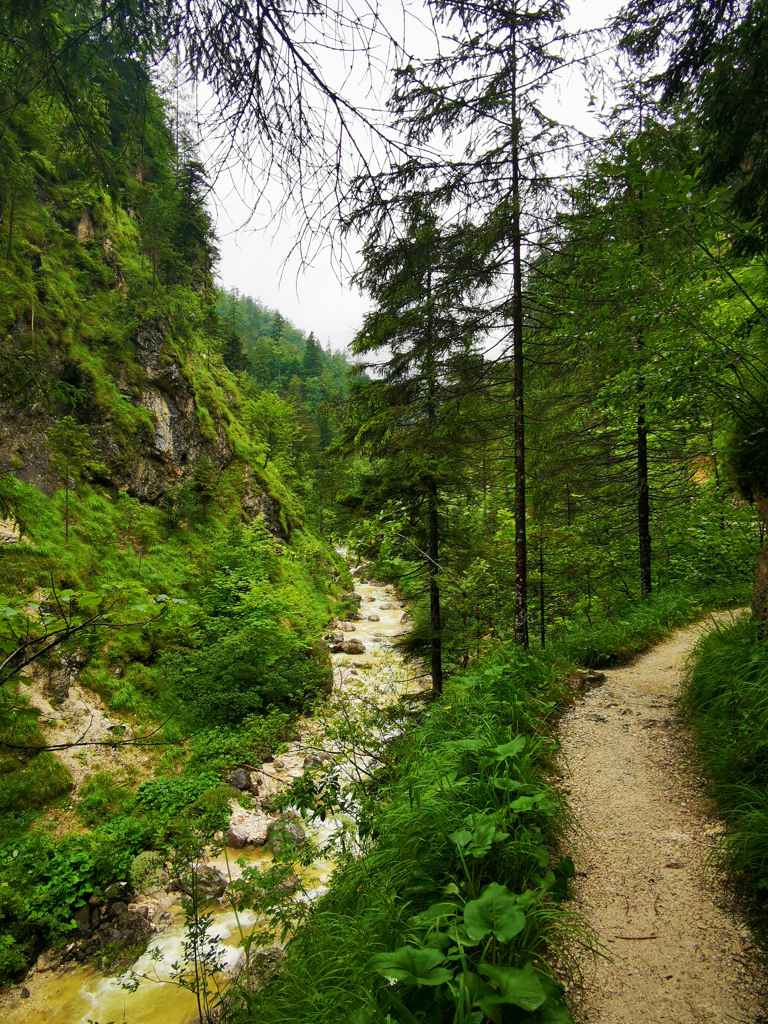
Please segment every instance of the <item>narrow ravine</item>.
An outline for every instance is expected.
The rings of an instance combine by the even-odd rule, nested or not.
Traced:
[[[190,1024],[199,1018],[194,994],[167,982],[172,962],[183,957],[185,930],[179,899],[165,894],[168,925],[160,930],[134,968],[138,974],[156,976],[158,980],[143,980],[134,993],[124,988],[125,975],[106,976],[88,965],[47,969],[45,955],[21,988],[6,994],[0,1006],[7,1024],[81,1024],[125,1021],[134,1024]],[[333,699],[345,694],[353,704],[356,698],[382,705],[423,687],[423,680],[414,675],[413,667],[406,669],[391,640],[404,631],[405,610],[391,586],[356,580],[355,590],[361,600],[359,618],[335,625],[336,648],[340,641],[359,640],[363,650],[358,653],[339,651],[331,655],[334,667]],[[265,767],[269,772],[272,794],[303,773],[305,765],[321,753],[334,752],[334,742],[323,733],[323,722],[333,723],[322,715],[298,722],[298,738]],[[211,905],[214,921],[212,933],[219,936],[230,973],[236,970],[242,957],[242,930],[250,931],[258,921],[254,912],[241,913],[239,923],[225,899]],[[250,865],[268,865],[272,856],[261,843],[240,848],[226,848],[207,862],[236,878],[239,874],[238,858]],[[315,898],[326,889],[333,867],[332,859],[323,858],[301,871],[303,885],[300,898]],[[310,827],[322,842],[333,830],[336,822],[330,821]],[[243,814],[244,827],[251,827],[259,817],[267,818],[257,807]],[[361,766],[358,758],[345,769],[352,773]],[[160,962],[154,961],[155,950],[163,956]]]
[[[687,658],[701,632],[717,621],[730,621],[732,613],[722,613],[678,632],[627,667],[606,672],[606,682],[588,692],[565,717],[562,724],[562,776],[577,822],[570,844],[577,869],[575,905],[593,931],[600,952],[582,954],[580,991],[572,993],[580,1024],[630,1024],[638,1019],[658,1024],[755,1024],[763,1019],[750,932],[733,910],[727,890],[712,868],[709,856],[722,828],[692,764],[690,739],[677,716],[676,703]]]

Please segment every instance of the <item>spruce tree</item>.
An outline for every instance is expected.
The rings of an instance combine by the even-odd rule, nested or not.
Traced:
[[[436,22],[445,31],[446,48],[439,56],[411,64],[400,71],[392,104],[394,112],[408,120],[412,142],[422,145],[440,138],[460,149],[460,155],[437,162],[408,163],[403,170],[414,189],[460,206],[477,222],[484,222],[487,251],[484,266],[494,268],[499,292],[503,294],[488,320],[506,334],[513,387],[511,424],[514,434],[514,462],[516,641],[528,646],[528,575],[526,479],[525,338],[530,320],[525,296],[526,270],[542,228],[552,215],[552,178],[543,165],[551,152],[565,146],[567,132],[542,108],[542,96],[564,60],[566,6],[560,0],[484,2],[470,6],[450,0],[432,0],[430,7]]]
[[[314,378],[319,376],[322,369],[323,355],[322,350],[315,336],[311,331],[305,342],[305,349],[302,364],[302,375],[304,379]]]
[[[376,458],[381,470],[379,496],[394,495],[407,504],[422,528],[411,542],[423,561],[428,581],[430,615],[429,642],[433,691],[442,692],[443,676],[441,585],[441,506],[446,489],[455,481],[460,461],[461,432],[456,429],[460,400],[466,389],[461,373],[474,344],[476,328],[468,299],[477,283],[469,271],[474,240],[471,230],[462,225],[440,230],[435,214],[415,203],[409,212],[401,234],[383,238],[375,232],[364,247],[364,264],[355,281],[369,292],[376,303],[353,344],[354,353],[373,358],[367,366],[370,376],[358,385],[356,399],[358,420],[355,439],[360,447]]]

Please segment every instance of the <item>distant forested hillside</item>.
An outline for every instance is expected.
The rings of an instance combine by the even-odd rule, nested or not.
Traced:
[[[276,311],[268,309],[252,298],[234,292],[220,291],[216,302],[224,338],[222,351],[224,361],[233,372],[239,372],[240,383],[254,398],[258,412],[257,425],[270,446],[264,461],[277,464],[282,474],[302,495],[318,526],[330,526],[335,520],[336,483],[343,472],[343,462],[333,447],[340,437],[341,425],[351,381],[351,365],[342,353],[322,348],[312,331],[307,336]]]

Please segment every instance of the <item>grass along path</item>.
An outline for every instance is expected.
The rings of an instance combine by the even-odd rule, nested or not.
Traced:
[[[689,652],[712,619],[727,620],[734,614],[726,611],[678,632],[627,667],[608,671],[606,684],[590,691],[564,718],[561,729],[563,786],[571,801],[577,825],[570,842],[577,868],[575,904],[594,932],[600,948],[597,956],[585,953],[582,960],[583,991],[575,996],[577,1018],[587,1024],[630,1024],[638,1019],[660,1024],[716,1024],[763,1021],[749,930],[733,913],[725,886],[709,867],[708,856],[722,828],[690,759],[690,740],[678,718],[676,703]]]

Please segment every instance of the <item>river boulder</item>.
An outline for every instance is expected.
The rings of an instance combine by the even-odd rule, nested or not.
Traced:
[[[232,805],[233,810],[225,839],[227,846],[238,849],[248,846],[263,846],[267,840],[270,826],[274,820],[267,815],[258,811],[249,811],[234,803]]]
[[[308,754],[304,757],[302,766],[304,770],[319,767],[320,767],[332,760],[332,756],[330,753],[323,751],[316,751]]]
[[[306,841],[306,834],[301,820],[297,815],[288,813],[271,822],[268,831],[267,846],[273,853],[278,853],[285,849],[294,846],[302,846]]]
[[[250,791],[252,787],[251,775],[244,767],[238,767],[231,771],[227,777],[226,782],[232,787],[241,791]]]
[[[244,958],[239,965],[235,975],[239,990],[254,992],[265,985],[276,972],[285,955],[284,950],[279,946],[274,946],[258,948],[250,951],[248,958]]]
[[[353,638],[344,642],[341,646],[341,651],[346,654],[351,654],[356,655],[365,653],[366,649],[364,644],[361,640]]]
[[[226,889],[228,881],[223,872],[214,866],[202,864],[196,864],[192,869],[175,879],[172,888],[183,893],[191,898],[196,896],[198,900],[205,902],[221,897]]]

